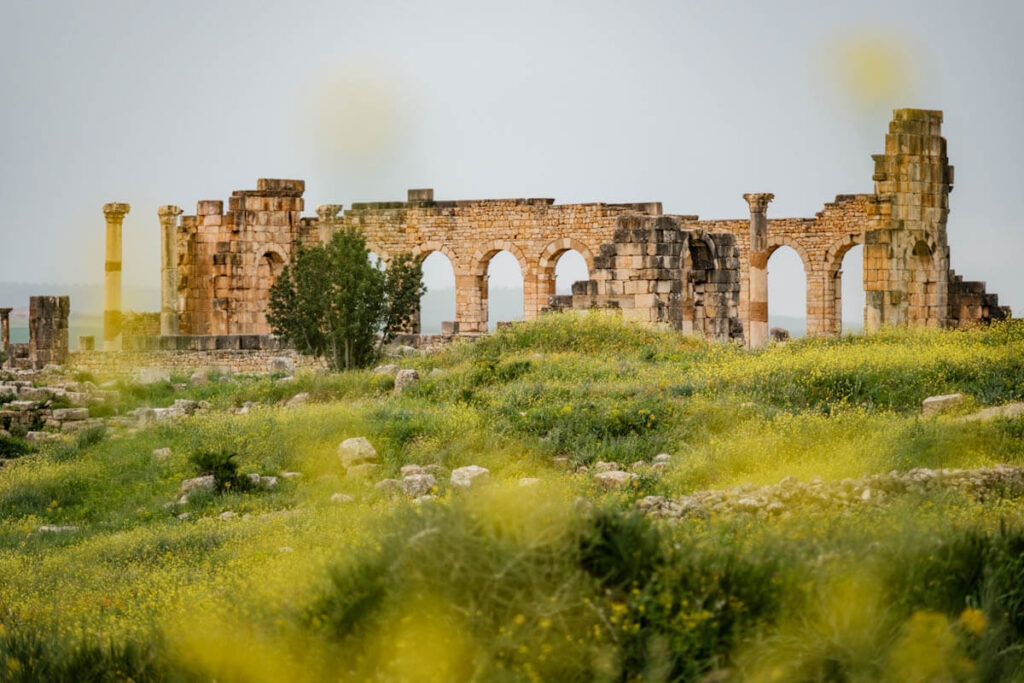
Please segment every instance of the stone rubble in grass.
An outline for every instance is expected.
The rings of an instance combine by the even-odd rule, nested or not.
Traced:
[[[450,480],[451,484],[458,488],[471,488],[479,486],[488,482],[490,473],[488,469],[475,465],[471,465],[454,469],[451,473]]]
[[[759,487],[748,484],[726,489],[702,491],[673,498],[662,496],[647,496],[638,500],[635,505],[649,516],[672,519],[727,514],[751,514],[761,517],[792,513],[807,508],[834,509],[838,510],[880,504],[900,495],[944,491],[959,492],[978,498],[1024,495],[1024,468],[1001,465],[971,469],[938,469],[916,468],[909,471],[870,475],[856,479],[850,478],[826,482],[817,477],[805,483],[789,475],[777,484]]]
[[[370,462],[375,462],[378,458],[377,452],[371,443],[364,437],[354,437],[344,440],[338,447],[338,454],[341,460],[342,466],[347,469],[355,465]]]
[[[394,394],[399,395],[419,382],[419,376],[417,371],[413,369],[400,369],[395,376]]]
[[[429,494],[436,488],[437,484],[436,478],[432,475],[427,473],[417,473],[415,474],[409,474],[403,477],[402,484],[403,492],[410,497],[419,497]]]
[[[159,461],[165,460],[169,458],[172,452],[171,447],[163,447],[152,450],[152,457]]]
[[[354,498],[347,494],[338,492],[333,494],[330,499],[332,503],[350,503],[354,502]]]
[[[604,490],[610,490],[620,488],[629,484],[639,477],[634,473],[618,470],[608,470],[597,472],[593,478]]]
[[[952,394],[927,397],[922,402],[922,415],[927,416],[939,414],[947,410],[964,402],[965,398],[963,394],[957,393]]]

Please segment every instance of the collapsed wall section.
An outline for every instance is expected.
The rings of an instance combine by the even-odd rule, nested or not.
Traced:
[[[740,264],[733,234],[710,234],[700,230],[684,230],[680,217],[628,215],[619,217],[612,242],[601,245],[590,281],[576,283],[573,288],[572,307],[576,309],[608,308],[621,310],[625,319],[639,322],[667,324],[674,329],[718,340],[742,339],[743,329],[739,318]]]

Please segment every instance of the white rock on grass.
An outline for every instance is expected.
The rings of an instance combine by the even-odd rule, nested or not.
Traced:
[[[594,475],[594,479],[600,486],[606,490],[612,490],[627,485],[638,478],[636,474],[619,470],[612,470],[610,471],[599,472]]]
[[[926,398],[922,401],[922,414],[926,416],[939,414],[940,413],[962,403],[965,399],[964,394],[956,393],[954,394],[934,396]]]
[[[402,393],[407,389],[415,385],[419,380],[419,376],[417,371],[413,369],[400,369],[395,377],[394,394],[398,395]]]
[[[262,476],[257,473],[251,473],[247,476],[255,487],[267,490],[271,490],[277,487],[278,481],[277,477],[273,476]]]
[[[525,477],[520,479],[518,483],[520,487],[525,487],[534,486],[540,484],[541,480],[538,478],[529,477]]]
[[[617,471],[621,468],[618,463],[613,461],[606,462],[604,461],[596,461],[593,466],[593,470],[598,473],[603,472]]]
[[[332,503],[350,503],[354,502],[354,498],[347,494],[338,492],[333,494],[330,499]]]
[[[301,472],[289,471],[281,472],[280,476],[285,479],[300,478],[303,476]]]
[[[405,494],[412,497],[417,497],[429,494],[436,488],[437,482],[434,476],[430,474],[409,474],[402,479],[402,487]]]
[[[167,447],[162,448],[154,449],[151,456],[157,460],[161,461],[165,460],[169,458],[172,452],[171,448]]]
[[[376,450],[370,442],[364,437],[359,436],[347,439],[340,443],[337,451],[343,465],[346,469],[352,466],[360,463],[376,461],[378,457]]]
[[[223,512],[218,515],[218,519],[223,520],[227,520],[235,518],[238,515],[233,511],[228,510]]]
[[[305,392],[300,393],[296,394],[286,402],[286,407],[293,407],[302,405],[307,403],[310,399],[310,395]]]
[[[59,525],[44,525],[37,528],[40,533],[69,533],[78,531],[80,527],[68,525],[61,526]]]
[[[669,463],[674,457],[670,454],[666,453],[662,453],[655,456],[652,460],[653,464],[662,463]]]
[[[181,483],[180,492],[184,497],[191,493],[201,491],[214,491],[216,487],[215,479],[214,475],[210,474],[184,480]]]
[[[490,473],[488,469],[474,465],[457,468],[452,471],[450,479],[452,485],[459,488],[470,488],[485,484],[489,481],[489,477]]]

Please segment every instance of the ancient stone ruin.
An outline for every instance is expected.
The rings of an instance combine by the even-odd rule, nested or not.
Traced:
[[[305,184],[302,180],[259,179],[256,190],[234,191],[225,210],[222,200],[199,201],[195,215],[184,215],[176,205],[159,208],[162,240],[161,335],[268,335],[266,315],[270,288],[299,246],[323,243],[337,230],[356,227],[366,235],[369,247],[386,264],[395,253],[408,252],[421,259],[436,251],[449,258],[455,274],[456,320],[444,324],[445,333],[486,333],[488,302],[487,268],[492,256],[505,249],[517,258],[524,278],[524,319],[531,320],[547,310],[566,308],[615,308],[630,320],[666,323],[679,330],[721,340],[741,339],[754,348],[768,342],[767,260],[777,248],[789,245],[801,256],[807,279],[807,332],[813,335],[835,335],[841,331],[841,262],[854,245],[864,245],[865,330],[872,331],[887,325],[959,327],[1008,317],[1009,311],[979,282],[965,282],[951,270],[946,232],[954,169],[948,164],[939,111],[898,109],[890,124],[883,154],[875,155],[874,193],[839,195],[813,218],[768,218],[772,193],[746,194],[748,217],[726,220],[700,220],[696,215],[665,215],[659,202],[620,204],[595,203],[559,205],[545,198],[448,201],[435,200],[431,189],[410,190],[405,202],[356,203],[343,213],[341,205],[319,205],[316,217],[303,217]],[[555,263],[569,249],[580,253],[588,266],[590,280],[576,283],[571,297],[555,297]],[[108,212],[108,246],[113,235],[117,249],[108,249],[108,286],[120,271],[120,222],[128,205],[113,204]],[[105,349],[117,345],[119,304],[108,291],[110,329],[105,335]]]
[[[10,344],[9,314],[12,309],[8,308],[0,309],[0,330],[2,334],[2,350],[8,357],[6,363],[8,367],[18,369],[41,369],[49,365],[62,365],[67,362],[69,351],[69,328],[70,298],[66,296],[32,296],[29,302],[29,342],[22,344]]]

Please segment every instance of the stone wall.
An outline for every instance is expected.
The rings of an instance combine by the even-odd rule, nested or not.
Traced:
[[[286,358],[295,363],[296,369],[319,369],[327,367],[324,361],[299,354],[292,350],[228,350],[194,351],[167,350],[167,351],[71,352],[68,363],[72,369],[102,375],[133,375],[138,369],[151,368],[178,374],[187,374],[201,369],[244,374],[263,374],[272,372],[279,359]]]
[[[570,248],[582,254],[595,284],[579,291],[588,306],[610,296],[630,317],[668,321],[678,329],[702,332],[711,324],[710,336],[734,338],[732,306],[749,342],[752,321],[759,326],[754,344],[763,343],[767,318],[766,265],[771,253],[783,246],[793,247],[803,262],[807,284],[807,333],[833,335],[842,330],[841,260],[854,245],[865,245],[864,270],[860,274],[866,290],[865,329],[872,330],[885,325],[953,326],[987,321],[1008,314],[991,294],[951,281],[946,227],[953,176],[941,130],[942,112],[895,109],[882,155],[875,155],[874,193],[839,195],[813,218],[767,218],[768,192],[748,195],[750,218],[702,221],[696,216],[672,216],[676,230],[712,236],[703,242],[737,250],[739,287],[719,302],[694,288],[698,271],[682,263],[655,276],[638,276],[632,268],[603,268],[598,261],[607,247],[612,258],[672,257],[667,253],[632,253],[639,244],[615,240],[621,220],[645,222],[662,216],[661,203],[556,205],[552,199],[533,198],[436,202],[430,189],[410,190],[405,202],[357,203],[344,213],[338,204],[319,205],[316,217],[302,217],[304,181],[259,179],[256,191],[234,191],[226,213],[221,201],[199,201],[196,215],[177,218],[177,206],[160,207],[161,226],[166,235],[176,227],[176,263],[164,263],[165,289],[175,283],[182,334],[266,334],[268,291],[299,245],[325,243],[336,230],[357,228],[365,234],[369,248],[386,263],[397,253],[408,252],[421,259],[436,251],[448,257],[455,273],[456,321],[444,328],[470,334],[487,332],[487,269],[493,255],[505,249],[519,261],[524,283],[524,318],[528,320],[555,304],[555,263]],[[165,330],[173,330],[174,312],[165,310]],[[648,291],[610,294],[639,286],[642,279]],[[727,277],[719,265],[714,277]]]

